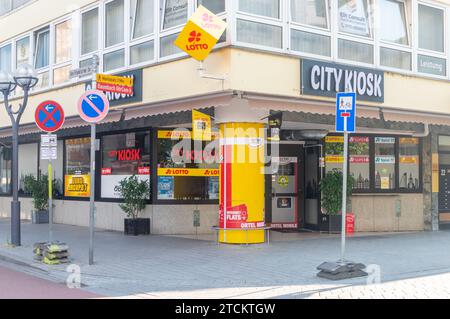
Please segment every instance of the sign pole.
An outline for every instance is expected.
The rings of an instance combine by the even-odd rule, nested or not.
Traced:
[[[96,164],[95,166],[96,146],[96,124],[91,122],[91,139],[90,162],[90,167],[91,171],[90,178],[90,206],[89,239],[89,265],[94,265],[94,244],[95,222],[95,172]],[[97,55],[94,55],[92,61],[93,59],[93,64],[94,70],[92,78],[92,88],[95,89],[96,87],[96,78],[98,70],[98,65],[99,59]]]
[[[347,190],[348,168],[348,159],[347,161],[348,153],[348,133],[346,129],[347,123],[347,118],[344,118],[344,124],[345,128],[344,135],[344,151],[343,176],[342,199],[342,220],[341,243],[341,262],[345,264],[345,257],[346,235],[346,226],[347,194]]]
[[[48,202],[49,208],[49,243],[52,244],[53,242],[53,171],[52,158],[52,154],[50,154],[48,164],[48,190],[49,198]],[[48,132],[49,142],[50,140],[51,134],[49,133]]]

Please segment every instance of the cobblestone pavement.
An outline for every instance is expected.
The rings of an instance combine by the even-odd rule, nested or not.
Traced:
[[[101,231],[96,232],[96,265],[87,266],[88,232],[87,228],[61,225],[55,225],[54,238],[69,244],[72,262],[81,266],[83,290],[112,297],[153,298],[429,298],[450,298],[450,232],[429,232],[398,234],[387,234],[348,238],[348,259],[370,265],[371,269],[380,269],[379,284],[367,285],[367,277],[335,282],[317,277],[316,267],[324,261],[334,261],[339,258],[340,242],[338,237],[322,236],[291,240],[273,240],[270,245],[240,246],[217,245],[214,241],[200,240],[162,236],[134,237],[125,237],[121,233]],[[33,261],[32,250],[33,243],[46,240],[48,226],[23,224],[23,247],[12,248],[5,244],[9,228],[9,221],[0,219],[0,262],[22,272],[61,283],[65,282],[68,275],[64,266],[46,266]],[[377,276],[375,271],[370,278],[371,282],[376,282]]]

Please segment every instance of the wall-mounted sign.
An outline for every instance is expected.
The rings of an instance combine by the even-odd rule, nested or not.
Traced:
[[[65,178],[65,196],[72,197],[89,197],[90,195],[90,175],[66,175]]]
[[[221,174],[219,169],[205,169],[185,168],[159,168],[158,171],[158,176],[184,176],[205,177],[217,177]]]
[[[357,92],[357,100],[362,100],[376,102],[384,102],[384,72],[372,69],[357,67],[346,65],[308,60],[302,60],[301,72],[302,76],[302,94],[307,95],[335,97],[337,92]]]
[[[131,94],[119,93],[108,92],[104,91],[104,93],[109,101],[111,107],[133,103],[141,102],[143,97],[143,73],[142,68],[138,70],[130,71],[117,74],[117,76],[122,77],[130,78],[133,82],[133,91]],[[85,83],[85,88],[87,91],[92,89],[92,81]]]
[[[446,67],[447,67],[445,59],[434,57],[422,55],[418,55],[418,71],[422,73],[426,73],[441,76],[446,76]]]
[[[142,158],[142,149],[124,149],[122,150],[112,150],[108,152],[108,156],[113,159],[119,161],[140,161]]]
[[[211,116],[195,110],[192,110],[192,130],[193,140],[200,141],[211,141],[212,137],[212,121]]]
[[[127,95],[133,95],[134,78],[132,77],[112,76],[114,75],[96,74],[96,89],[101,91],[108,92],[117,93]]]

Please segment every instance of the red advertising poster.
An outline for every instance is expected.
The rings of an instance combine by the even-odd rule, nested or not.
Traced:
[[[265,226],[263,221],[259,222],[248,222],[248,210],[246,205],[239,205],[241,206],[229,207],[227,210],[227,217],[226,219],[227,221],[225,226],[224,219],[224,215],[223,206],[220,207],[220,223],[219,227],[226,229],[235,229],[256,228],[260,228]]]
[[[346,233],[349,235],[351,235],[355,233],[355,215],[350,213],[349,212],[346,216]]]
[[[102,168],[101,173],[103,176],[110,175],[112,175],[112,168]]]

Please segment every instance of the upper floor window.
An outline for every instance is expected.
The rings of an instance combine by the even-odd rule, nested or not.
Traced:
[[[367,37],[371,37],[371,27],[369,17],[368,4],[368,0],[339,0],[338,5],[338,15],[339,31],[345,33],[361,36]]]
[[[380,32],[381,40],[397,44],[405,45],[409,45],[405,3],[403,1],[391,0],[379,0],[379,13],[381,22],[386,22],[384,23],[380,23]]]
[[[55,64],[66,62],[71,60],[72,46],[72,29],[71,20],[67,20],[67,21],[60,23],[55,26]]]
[[[263,16],[280,19],[280,4],[279,0],[239,0],[239,9],[240,11]]]
[[[444,52],[444,10],[429,6],[419,4],[418,9],[419,44],[419,48],[422,49],[440,52]]]
[[[217,14],[225,11],[225,0],[198,0],[198,4],[201,5],[202,5],[212,12]]]
[[[291,17],[292,21],[298,23],[311,26],[323,28],[328,29],[328,0],[291,0]]]
[[[12,71],[11,64],[11,46],[10,44],[0,48],[0,70],[7,72],[11,72]]]
[[[106,4],[105,13],[105,33],[105,47],[107,48],[124,42],[124,0],[115,0]]]
[[[135,39],[152,34],[154,31],[154,0],[131,0],[131,38]]]
[[[35,60],[34,64],[36,69],[40,69],[49,66],[50,59],[49,58],[49,48],[50,32],[48,27],[43,29],[36,32],[35,35]]]
[[[98,14],[98,7],[82,14],[81,47],[81,53],[82,55],[90,53],[98,50],[98,23],[99,19]]]
[[[7,13],[31,1],[32,0],[0,0],[0,15],[6,14]]]
[[[29,63],[30,53],[30,39],[31,38],[27,37],[16,41],[16,66],[19,66],[23,64]]]
[[[183,24],[187,21],[188,15],[188,0],[160,0],[163,4],[163,10],[162,29],[167,29],[173,27],[179,26]]]

